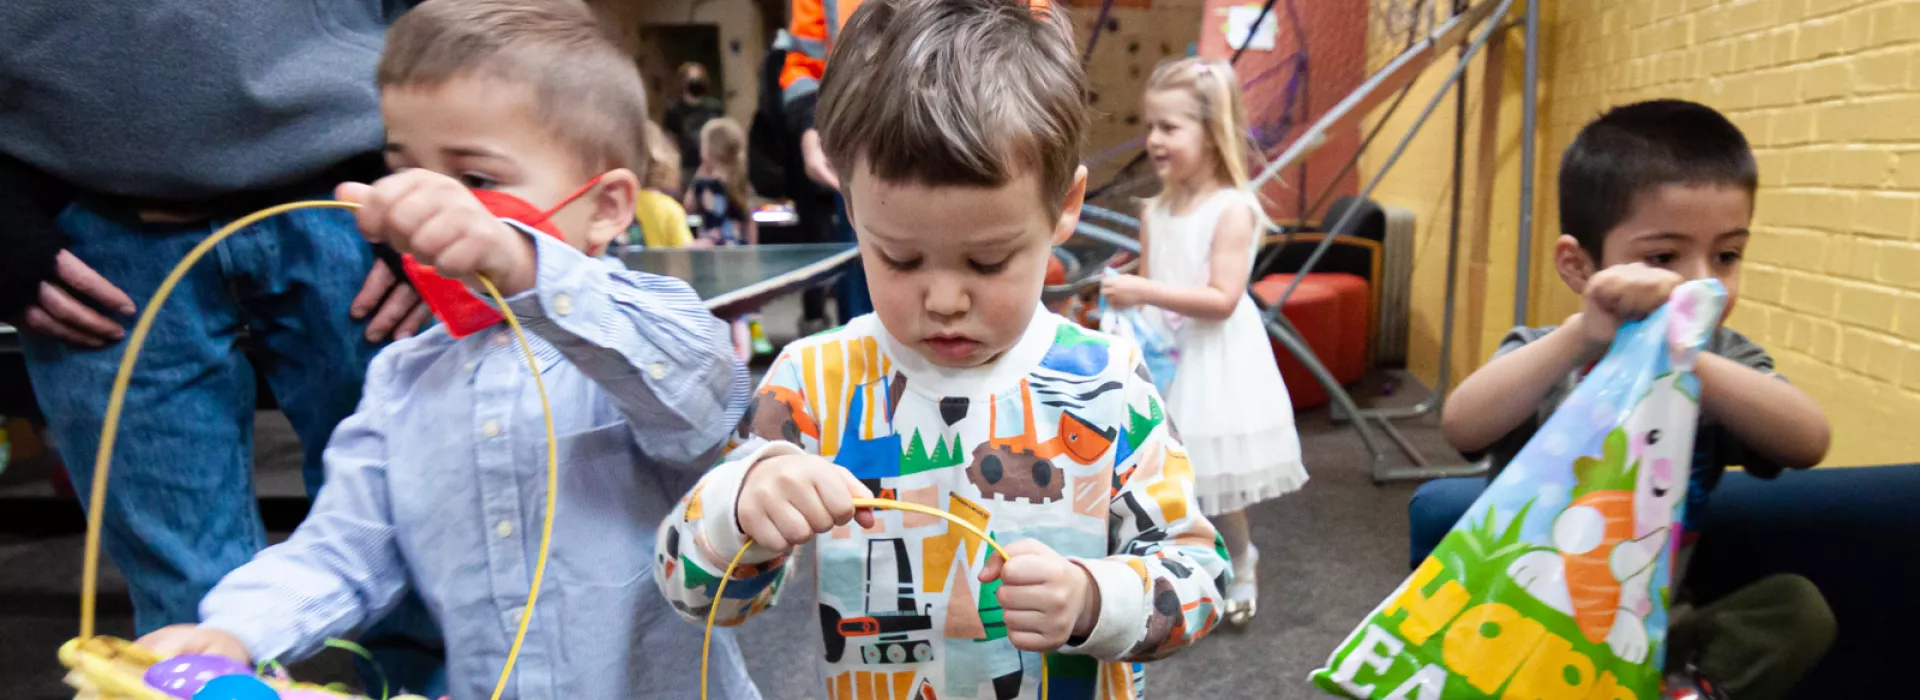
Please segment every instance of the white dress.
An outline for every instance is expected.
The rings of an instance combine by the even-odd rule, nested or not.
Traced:
[[[1167,323],[1180,350],[1178,370],[1166,396],[1170,414],[1185,443],[1193,462],[1199,505],[1208,516],[1232,512],[1299,489],[1308,478],[1304,468],[1289,395],[1272,354],[1271,345],[1252,299],[1243,294],[1230,316],[1222,322],[1194,319],[1146,306],[1146,316]],[[1232,207],[1259,207],[1251,194],[1227,187],[1208,196],[1183,215],[1175,215],[1164,205],[1154,205],[1147,215],[1149,229],[1148,276],[1155,281],[1178,287],[1198,287],[1209,283],[1213,239],[1222,214]],[[1257,234],[1250,243],[1247,268],[1240,272],[1242,279],[1249,275],[1259,239]]]

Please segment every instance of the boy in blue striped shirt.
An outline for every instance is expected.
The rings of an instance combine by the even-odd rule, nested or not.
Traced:
[[[630,224],[643,158],[644,90],[632,60],[606,39],[584,5],[526,0],[428,0],[392,26],[378,72],[389,164],[400,172],[370,185],[342,184],[339,198],[360,203],[359,224],[369,239],[389,244],[474,290],[476,275],[494,281],[527,331],[551,402],[561,464],[550,561],[538,604],[506,695],[524,698],[691,697],[699,680],[684,667],[634,663],[635,658],[697,659],[702,631],[679,624],[647,578],[655,525],[710,463],[743,411],[749,380],[732,353],[726,329],[679,280],[629,271],[599,253]],[[361,406],[334,434],[325,455],[328,480],[309,517],[288,539],[227,576],[201,603],[201,624],[166,628],[140,641],[160,654],[215,653],[245,660],[295,660],[377,619],[410,589],[420,594],[445,632],[448,689],[455,697],[485,697],[502,668],[529,593],[546,507],[546,442],[539,399],[522,351],[504,325],[480,320],[461,338],[447,324],[383,350],[370,367]],[[716,639],[716,698],[758,698],[731,637]],[[508,220],[503,203],[524,212]]]

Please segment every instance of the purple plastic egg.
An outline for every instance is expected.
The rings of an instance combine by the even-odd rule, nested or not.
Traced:
[[[251,668],[244,663],[223,656],[202,654],[192,654],[174,657],[153,665],[144,673],[144,679],[147,684],[176,698],[189,699],[208,682],[217,677],[238,674],[251,674]]]

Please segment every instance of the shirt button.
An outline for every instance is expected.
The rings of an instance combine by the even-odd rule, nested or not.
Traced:
[[[563,293],[558,293],[552,299],[555,312],[560,315],[565,315],[570,314],[573,308],[570,295]]]
[[[477,368],[477,362],[473,361],[467,361],[463,366],[464,370],[469,373],[475,371]]]
[[[666,369],[663,364],[656,362],[649,366],[648,371],[651,377],[656,380],[663,379],[667,373]]]
[[[502,520],[497,523],[495,530],[498,536],[502,538],[506,538],[511,536],[513,529],[512,523],[506,520]]]
[[[485,436],[489,438],[497,437],[500,433],[500,427],[498,423],[490,420],[483,425],[482,430]]]
[[[491,344],[495,347],[507,347],[511,341],[508,333],[503,331],[493,333],[490,339]]]

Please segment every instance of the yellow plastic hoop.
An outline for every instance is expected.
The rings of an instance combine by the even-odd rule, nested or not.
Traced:
[[[941,518],[978,537],[1005,560],[1011,557],[992,537],[975,525],[945,511],[921,504],[888,499],[868,498],[857,498],[853,500],[854,507],[912,512]],[[718,610],[727,583],[732,577],[741,559],[754,543],[749,538],[731,560],[717,585],[707,619],[702,651],[701,676],[701,700],[708,700],[708,676],[710,648]],[[1042,653],[1040,665],[1041,671],[1040,700],[1048,700],[1048,673],[1046,655]]]
[[[140,315],[128,341],[113,384],[104,419],[88,504],[88,527],[85,541],[79,636],[62,647],[60,657],[63,663],[96,687],[124,697],[144,698],[145,684],[139,672],[133,672],[131,681],[126,677],[133,666],[144,660],[141,670],[161,659],[129,642],[94,636],[100,547],[108,474],[119,421],[134,366],[157,313],[184,274],[218,243],[260,220],[290,211],[323,208],[358,209],[358,203],[312,199],[274,206],[243,216],[216,231],[189,251],[163,280]],[[502,313],[524,354],[541,402],[547,440],[547,483],[546,507],[537,562],[519,627],[491,699],[500,700],[522,647],[543,582],[552,534],[557,487],[557,447],[551,407],[532,348],[523,330],[495,285],[483,276],[478,279]]]

